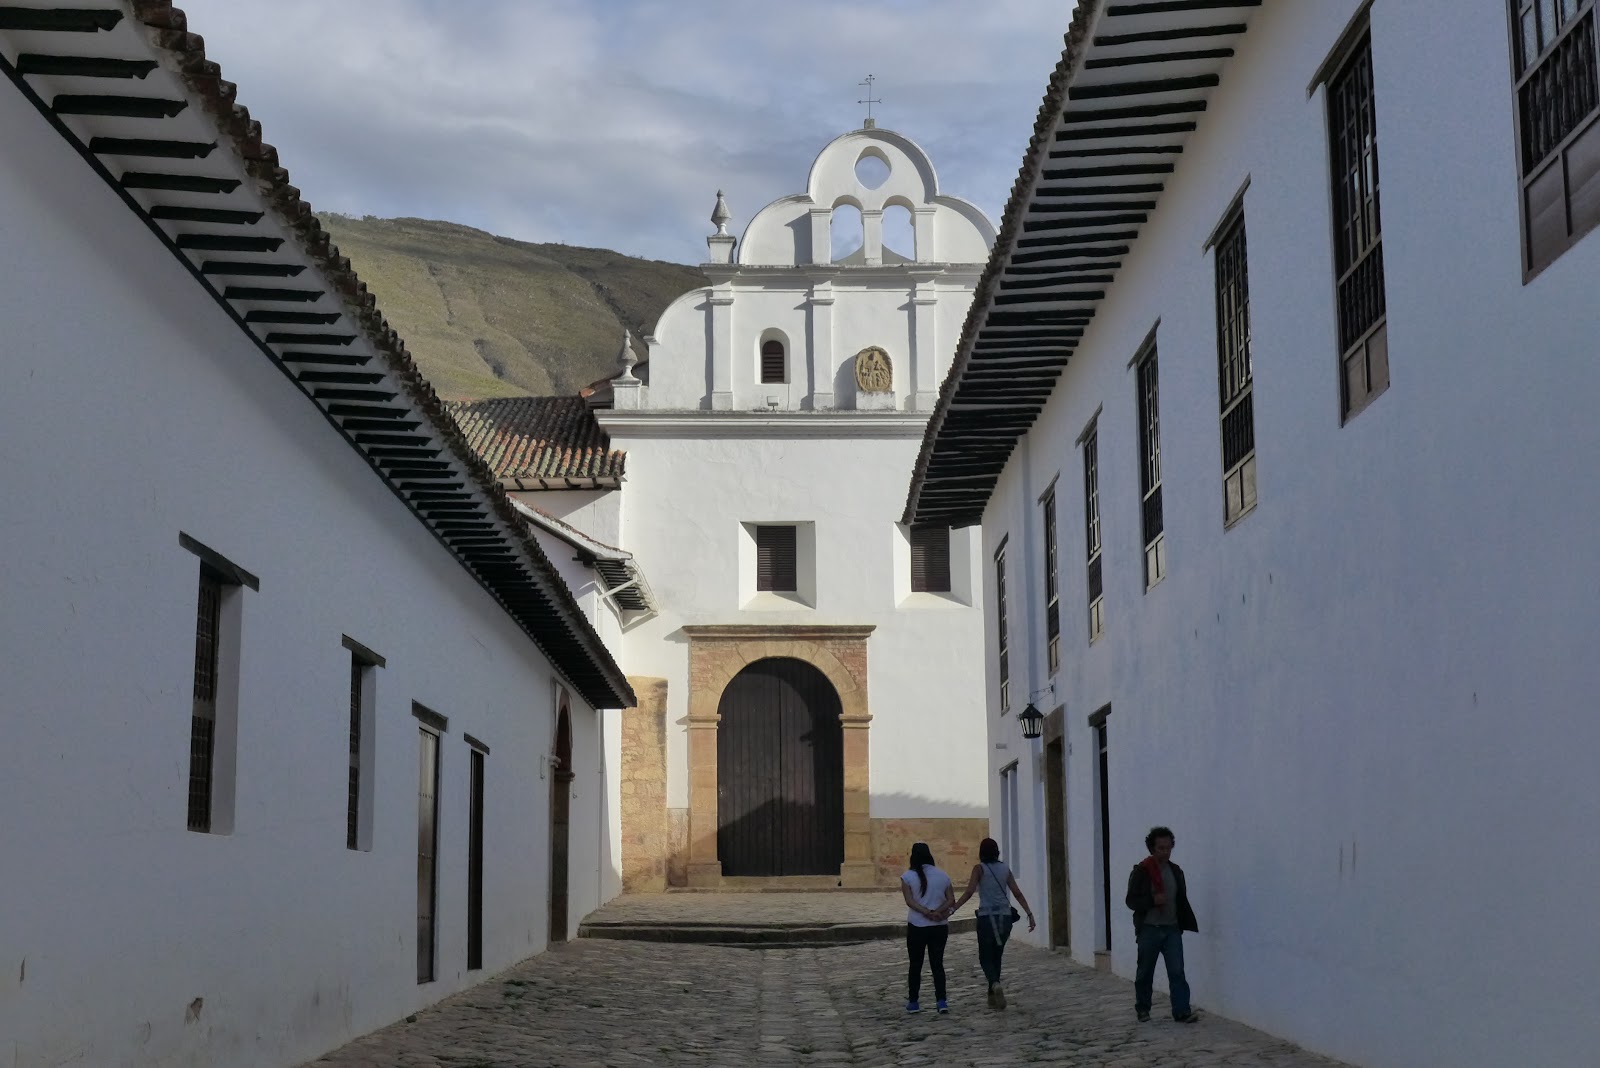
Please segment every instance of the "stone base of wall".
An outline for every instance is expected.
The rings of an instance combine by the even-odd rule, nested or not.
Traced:
[[[979,841],[990,835],[988,818],[933,818],[875,819],[871,823],[877,883],[883,886],[895,886],[906,869],[912,844],[919,841],[928,843],[938,867],[949,873],[955,883],[958,896],[963,889],[972,865],[977,863]]]
[[[667,774],[665,719],[667,699],[667,680],[658,678],[629,677],[639,705],[622,711],[621,763],[622,887],[626,893],[663,892],[667,885],[671,844],[666,804]]]
[[[688,869],[689,861],[689,811],[687,807],[666,809],[669,849],[667,860],[667,884],[674,887],[685,887],[689,885]]]

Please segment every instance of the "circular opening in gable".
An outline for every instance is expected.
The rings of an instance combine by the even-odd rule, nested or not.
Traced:
[[[869,149],[862,154],[855,167],[856,177],[866,189],[877,189],[886,182],[890,174],[890,166],[879,150]]]

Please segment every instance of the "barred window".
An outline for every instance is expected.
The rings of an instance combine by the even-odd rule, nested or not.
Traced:
[[[1357,413],[1387,388],[1389,382],[1377,136],[1370,35],[1364,35],[1329,81],[1327,97],[1335,234],[1335,261],[1339,342],[1341,357],[1341,416],[1346,418]]]
[[[1103,583],[1101,531],[1098,489],[1098,456],[1097,429],[1091,429],[1084,441],[1083,450],[1087,562],[1087,586],[1089,639],[1091,643],[1103,633],[1104,616],[1103,607]]]
[[[363,688],[365,665],[352,652],[350,670],[349,743],[349,756],[347,794],[347,849],[354,850],[359,848],[360,815]]]
[[[1215,246],[1216,299],[1225,520],[1229,525],[1253,508],[1256,502],[1256,481],[1253,418],[1252,364],[1246,234],[1242,210],[1226,224]]]
[[[1141,524],[1144,548],[1144,571],[1146,589],[1152,587],[1165,576],[1165,560],[1163,526],[1157,349],[1152,345],[1138,364],[1137,377],[1140,455]]]
[[[997,622],[996,627],[999,694],[999,709],[1003,713],[1009,709],[1008,612],[1006,581],[1006,547],[1003,543],[994,556]]]
[[[1594,0],[1510,0],[1514,26],[1513,52],[1524,243],[1524,275],[1530,279],[1600,223],[1600,101],[1600,67],[1597,63]]]
[[[1056,495],[1053,487],[1042,499],[1045,588],[1045,602],[1048,673],[1053,676],[1059,670],[1059,635],[1060,627],[1057,543]]]
[[[220,576],[202,565],[199,576],[196,630],[188,789],[187,826],[189,830],[209,833],[212,829],[212,806],[214,779],[222,589],[224,583]]]

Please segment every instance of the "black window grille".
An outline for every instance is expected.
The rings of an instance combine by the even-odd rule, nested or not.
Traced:
[[[940,526],[928,527],[912,527],[910,534],[911,562],[911,588],[913,592],[947,593],[951,588],[950,535],[948,528]]]
[[[999,695],[999,707],[1002,714],[1009,709],[1008,609],[1006,579],[1006,548],[1003,544],[994,556],[997,621],[996,625]]]
[[[1098,454],[1097,429],[1092,429],[1084,439],[1083,449],[1087,566],[1087,585],[1089,638],[1091,642],[1102,634],[1104,621],[1101,529],[1098,486]]]
[[[1226,522],[1231,523],[1255,506],[1256,488],[1252,385],[1253,380],[1245,221],[1241,210],[1226,226],[1215,247],[1216,300],[1221,418],[1222,455]]]
[[[1138,364],[1137,375],[1140,457],[1141,523],[1144,548],[1145,583],[1147,588],[1153,586],[1165,576],[1160,435],[1158,354],[1153,346]]]
[[[470,754],[470,808],[469,831],[467,944],[467,968],[472,971],[483,968],[483,886],[485,754],[474,748]]]
[[[348,743],[349,753],[347,803],[347,848],[353,850],[359,848],[363,683],[367,666],[352,653],[350,675],[350,695]]]
[[[797,592],[797,528],[792,526],[759,526],[755,528],[757,556],[757,591]]]
[[[764,342],[761,348],[761,384],[781,384],[787,381],[786,349],[782,342],[774,339]]]
[[[435,977],[436,963],[437,853],[438,837],[439,737],[429,730],[420,729],[419,765],[417,875],[418,900],[417,917],[417,978],[419,983],[431,982]]]
[[[1059,670],[1059,636],[1060,628],[1057,538],[1056,494],[1053,488],[1042,499],[1045,585],[1045,627],[1047,642],[1047,662],[1049,674],[1053,675]]]
[[[1377,135],[1370,35],[1362,37],[1330,80],[1327,92],[1335,235],[1335,262],[1339,343],[1341,354],[1341,414],[1345,418],[1359,411],[1387,387],[1389,381]]]
[[[1593,0],[1511,0],[1516,102],[1524,232],[1524,269],[1529,276],[1545,267],[1600,222],[1600,79]]]
[[[203,566],[199,578],[197,611],[190,754],[187,806],[187,826],[191,831],[210,832],[212,824],[213,776],[217,711],[220,633],[220,613],[223,581]]]

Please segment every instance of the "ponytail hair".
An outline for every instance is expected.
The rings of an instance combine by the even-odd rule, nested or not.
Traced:
[[[930,848],[925,842],[917,842],[912,847],[910,855],[909,867],[917,872],[919,883],[919,893],[926,893],[927,885],[926,866],[935,866],[935,861]]]

